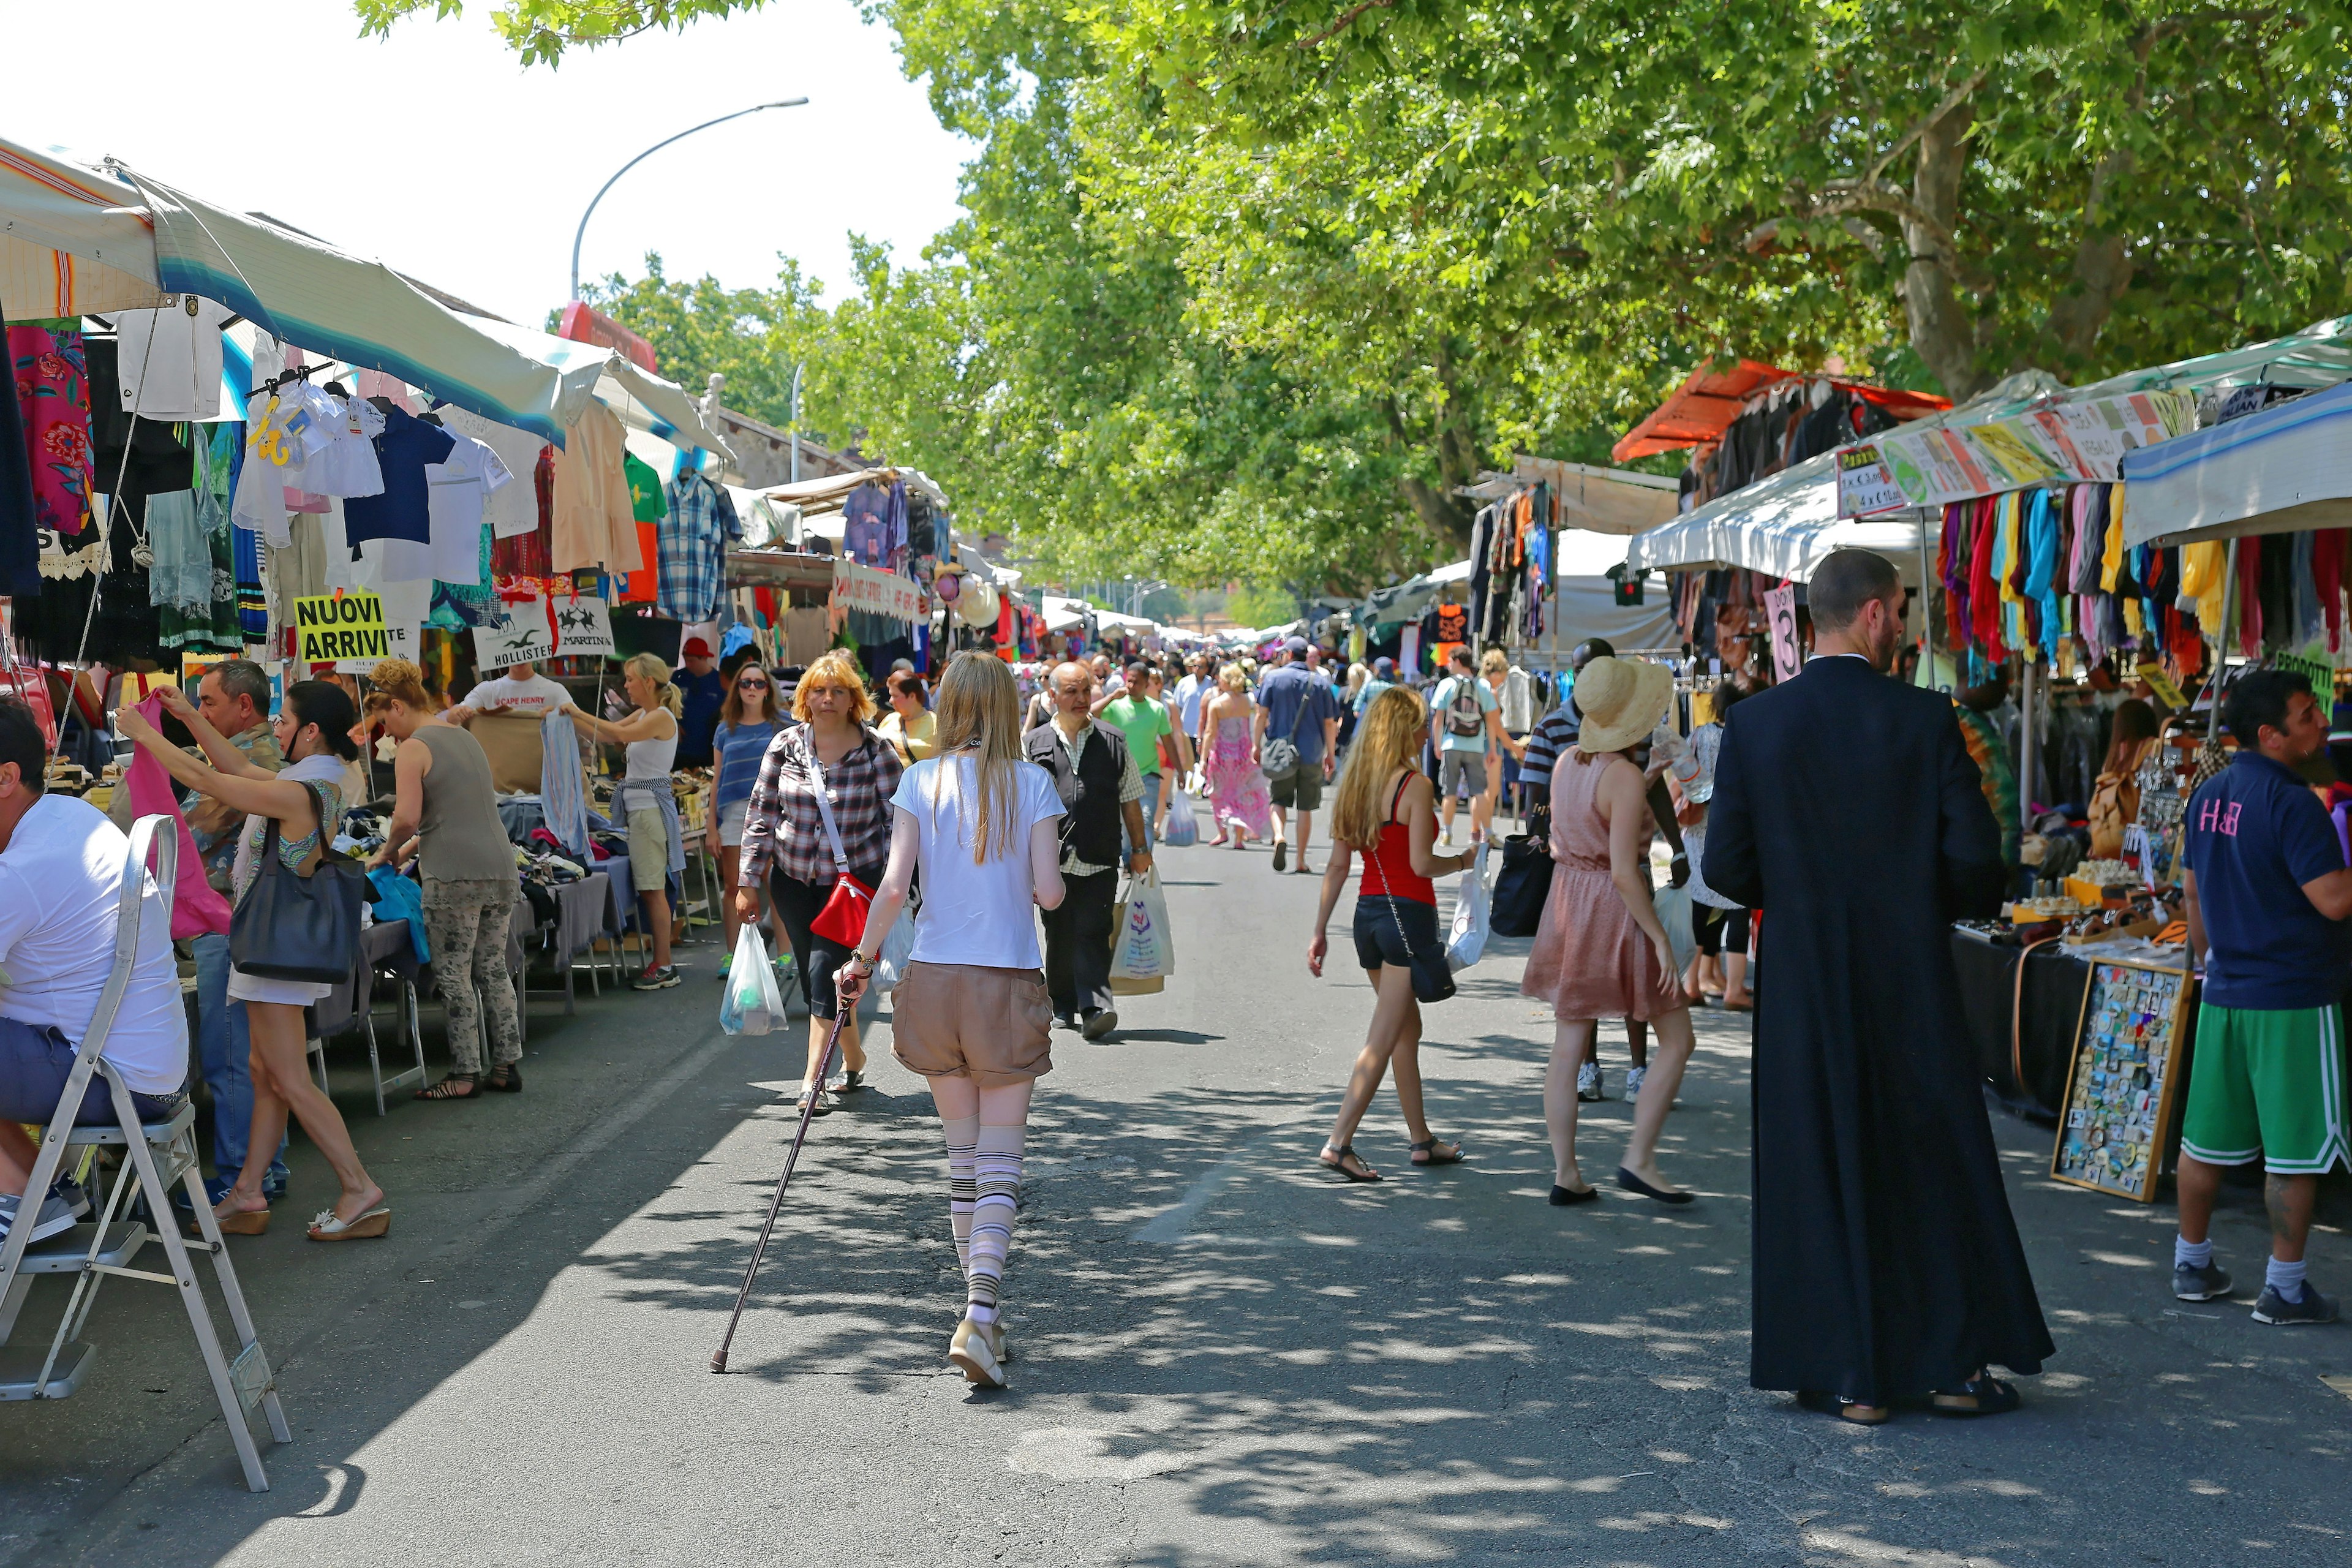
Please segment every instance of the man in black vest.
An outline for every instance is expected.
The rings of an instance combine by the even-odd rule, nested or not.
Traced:
[[[1122,733],[1114,726],[1096,723],[1091,710],[1096,679],[1085,665],[1073,661],[1058,665],[1049,677],[1055,718],[1026,732],[1024,754],[1051,773],[1066,813],[1059,821],[1066,896],[1059,906],[1044,911],[1046,980],[1057,1021],[1094,1041],[1107,1036],[1118,1023],[1108,984],[1117,910],[1122,824],[1137,851],[1126,859],[1129,871],[1140,875],[1150,867],[1141,805],[1143,783]]]

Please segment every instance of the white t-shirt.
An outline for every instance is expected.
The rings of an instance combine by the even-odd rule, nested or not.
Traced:
[[[383,568],[385,581],[436,580],[457,584],[480,584],[481,532],[487,497],[510,483],[512,476],[495,450],[483,443],[452,430],[455,445],[444,464],[426,464],[429,543],[394,538],[385,538]]]
[[[535,672],[526,679],[504,675],[478,683],[467,694],[463,704],[478,712],[493,706],[541,720],[570,700],[566,689],[554,680]]]
[[[1023,759],[1013,765],[1016,784],[1011,834],[1003,842],[1003,852],[977,866],[973,859],[973,820],[976,793],[971,755],[961,753],[919,761],[906,772],[891,805],[913,816],[919,829],[919,863],[923,904],[911,959],[918,962],[1030,970],[1041,967],[1029,844],[1034,825],[1066,815],[1052,777],[1045,769]]]
[[[0,990],[0,1016],[59,1030],[78,1047],[87,1032],[111,969],[118,921],[118,892],[130,842],[104,814],[79,798],[47,794],[37,800],[19,821],[0,858],[0,967],[8,978]],[[105,1046],[104,1056],[131,1090],[154,1096],[184,1089],[188,1074],[188,1043],[165,907],[150,877],[131,979]]]
[[[534,532],[540,522],[534,478],[539,458],[547,442],[539,435],[492,421],[453,405],[444,405],[436,411],[449,432],[483,443],[492,450],[503,469],[520,483],[488,486],[481,519],[491,523],[495,538],[507,538]]]
[[[222,326],[235,312],[212,300],[197,299],[195,314],[190,315],[184,300],[159,310],[123,310],[117,317],[119,388],[121,408],[148,419],[211,421],[220,416],[223,387]]]

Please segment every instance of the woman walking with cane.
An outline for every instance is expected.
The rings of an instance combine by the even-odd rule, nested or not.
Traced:
[[[1655,1164],[1655,1147],[1694,1044],[1693,1028],[1670,941],[1653,902],[1648,879],[1648,847],[1653,818],[1643,771],[1627,753],[1648,740],[1674,696],[1672,675],[1663,665],[1603,657],[1590,661],[1577,678],[1576,700],[1583,719],[1574,750],[1557,763],[1551,778],[1553,881],[1525,969],[1522,992],[1555,1004],[1555,1041],[1545,1079],[1544,1106],[1555,1157],[1555,1182],[1548,1200],[1557,1206],[1586,1202],[1599,1194],[1580,1178],[1575,1150],[1577,1103],[1575,1075],[1599,1018],[1614,1016],[1654,1024],[1659,1044],[1636,1100],[1633,1132],[1616,1177],[1620,1187],[1669,1205],[1688,1204],[1693,1194],[1668,1187]]]
[[[938,754],[908,769],[891,801],[890,855],[862,938],[836,980],[843,1005],[852,1007],[867,986],[881,944],[902,910],[919,865],[925,904],[893,1014],[894,1056],[929,1081],[948,1149],[950,1224],[967,1282],[963,1316],[949,1344],[950,1359],[973,1384],[1003,1387],[1005,1350],[999,1300],[1024,1163],[1025,1127],[1034,1079],[1050,1069],[1051,1010],[1032,907],[1055,908],[1064,897],[1057,819],[1065,812],[1050,774],[1022,756],[1021,708],[1013,678],[1002,660],[968,651],[952,659],[939,688]]]
[[[1326,927],[1345,885],[1351,857],[1362,854],[1364,868],[1354,915],[1355,952],[1376,994],[1375,1012],[1319,1163],[1355,1183],[1383,1179],[1352,1149],[1352,1135],[1391,1062],[1399,1103],[1412,1137],[1410,1161],[1419,1166],[1456,1163],[1463,1152],[1433,1135],[1424,1118],[1418,1059],[1423,994],[1446,974],[1445,943],[1438,930],[1433,877],[1464,870],[1475,851],[1441,857],[1432,852],[1436,832],[1433,786],[1414,763],[1427,721],[1427,710],[1416,692],[1391,686],[1367,707],[1338,785],[1331,854],[1308,957],[1309,973],[1320,978],[1328,949]]]

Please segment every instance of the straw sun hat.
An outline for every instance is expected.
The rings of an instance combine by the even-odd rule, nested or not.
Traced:
[[[1650,736],[1664,715],[1673,696],[1673,675],[1664,665],[1603,656],[1589,661],[1576,676],[1572,695],[1582,720],[1577,744],[1579,751],[1593,754],[1621,751]]]

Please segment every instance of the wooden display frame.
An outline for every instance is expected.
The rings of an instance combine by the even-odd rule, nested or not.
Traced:
[[[2080,1013],[2049,1173],[2055,1181],[2143,1203],[2154,1203],[2171,1140],[2174,1108],[2186,1081],[2187,1061],[2182,1046],[2198,985],[2189,972],[2141,960],[2094,959]],[[2142,1130],[2123,1145],[2135,1151],[2130,1165],[2116,1179],[2106,1178],[2113,1163],[2078,1161],[2070,1172],[2070,1142],[2095,1151],[2114,1146],[2106,1130],[2119,1103],[2114,1079],[2095,1081],[2095,1075],[2115,1070],[2097,1063],[2112,1056],[2123,1056],[2135,1079],[2119,1091],[2126,1096],[2146,1092],[2147,1116],[2125,1123]],[[2136,986],[2152,987],[2162,1010],[2130,1006],[2122,994],[2112,999],[2119,1028],[2094,1029],[2109,1005],[2111,986],[2120,993]],[[2120,1049],[2100,1042],[2112,1035]],[[2145,1047],[2144,1059],[2133,1060],[2137,1048]],[[2098,1177],[2080,1173],[2088,1168],[2101,1171]],[[2101,1142],[2087,1142],[2094,1131]]]

